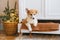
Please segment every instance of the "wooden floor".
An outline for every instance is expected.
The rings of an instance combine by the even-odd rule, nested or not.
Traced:
[[[60,35],[49,35],[37,34],[32,34],[32,38],[29,37],[29,34],[25,34],[16,36],[7,36],[3,33],[0,33],[0,40],[60,40]]]

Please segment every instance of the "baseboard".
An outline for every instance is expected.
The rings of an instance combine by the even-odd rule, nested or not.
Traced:
[[[38,22],[39,23],[44,23],[49,22],[60,23],[60,20],[46,20],[48,19],[44,20],[39,19]]]

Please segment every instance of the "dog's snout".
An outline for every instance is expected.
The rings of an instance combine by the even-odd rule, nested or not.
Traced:
[[[35,15],[35,14],[34,13],[34,15]]]

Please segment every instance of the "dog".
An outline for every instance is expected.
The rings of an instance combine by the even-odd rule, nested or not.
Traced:
[[[22,23],[23,24],[25,24],[28,28],[31,33],[32,29],[31,24],[32,24],[36,27],[38,22],[36,17],[34,16],[37,14],[37,10],[35,9],[30,9],[26,8],[27,17],[21,21],[19,25],[21,26],[18,26],[18,34],[20,31]]]

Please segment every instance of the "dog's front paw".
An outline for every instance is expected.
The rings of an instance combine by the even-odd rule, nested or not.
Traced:
[[[35,22],[34,26],[37,27],[37,24]]]

